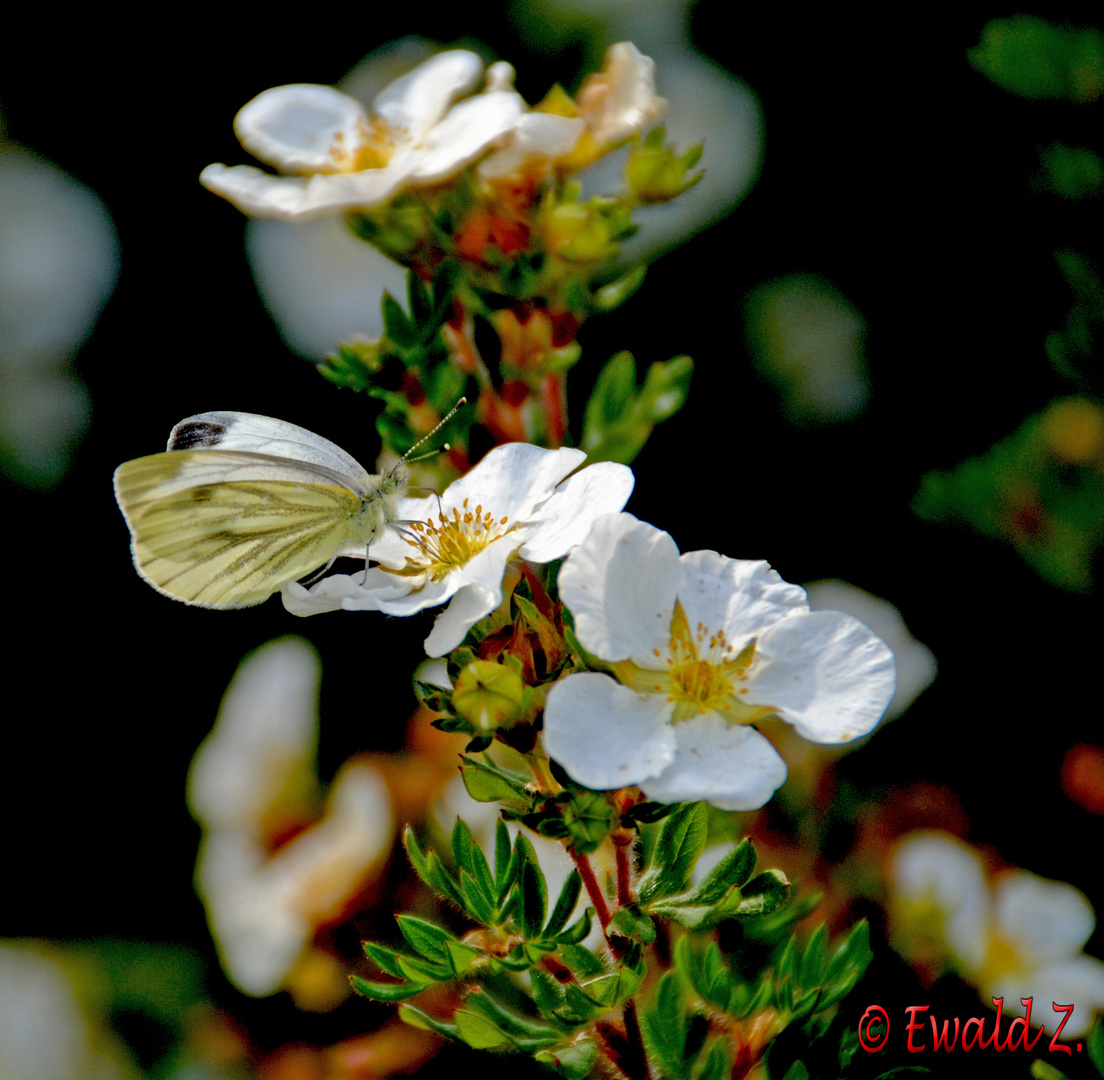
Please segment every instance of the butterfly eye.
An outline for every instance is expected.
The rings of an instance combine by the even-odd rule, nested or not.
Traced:
[[[409,474],[405,462],[400,460],[381,478],[380,489],[384,495],[391,495],[406,491],[409,479]]]

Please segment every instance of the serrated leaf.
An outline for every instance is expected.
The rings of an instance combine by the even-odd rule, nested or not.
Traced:
[[[352,976],[350,980],[355,991],[363,996],[382,1002],[393,1002],[400,1001],[413,996],[425,990],[429,983],[412,983],[408,982],[390,983],[384,983],[368,980],[358,976]]]

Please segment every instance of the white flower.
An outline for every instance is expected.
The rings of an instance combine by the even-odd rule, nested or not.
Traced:
[[[188,778],[188,802],[204,831],[194,877],[225,972],[243,992],[263,997],[285,986],[297,965],[308,956],[315,929],[336,917],[391,845],[391,797],[377,770],[359,761],[345,764],[330,788],[324,816],[271,852],[271,841],[287,828],[300,825],[319,796],[316,771],[318,658],[302,639],[284,638],[269,643],[244,660],[225,695],[216,725],[195,756]]]
[[[586,123],[588,133],[598,147],[608,149],[621,144],[659,119],[666,108],[666,101],[655,94],[655,65],[652,59],[643,55],[631,42],[620,42],[608,48],[602,70],[586,79],[577,96],[577,110]]]
[[[294,614],[306,615],[333,610],[375,610],[403,616],[448,603],[425,643],[428,656],[442,656],[458,646],[469,629],[503,603],[503,576],[512,557],[540,564],[562,557],[583,540],[595,518],[622,508],[631,492],[634,478],[626,466],[605,461],[575,472],[587,456],[577,449],[546,450],[528,444],[511,443],[492,449],[474,469],[448,487],[440,497],[403,500],[398,513],[411,524],[401,532],[392,528],[372,544],[370,556],[381,564],[363,576],[332,575],[309,589],[292,582],[283,588],[284,606]]]
[[[331,87],[298,83],[266,90],[246,105],[235,118],[235,131],[244,148],[285,175],[275,176],[251,166],[210,165],[201,173],[200,182],[247,213],[287,220],[304,220],[385,203],[405,187],[436,184],[457,174],[513,130],[527,106],[497,69],[486,92],[457,101],[477,86],[483,69],[479,57],[465,50],[451,50],[434,56],[377,94],[371,117],[357,100]]]
[[[918,833],[907,836],[896,850],[890,873],[893,890],[891,912],[900,949],[911,955],[923,935],[935,936],[951,965],[980,992],[981,999],[1004,998],[1004,1011],[1023,1016],[1022,998],[1033,998],[1032,1021],[1054,1032],[1063,1015],[1053,1011],[1052,1003],[1075,1006],[1062,1032],[1063,1040],[1087,1033],[1096,1012],[1104,1011],[1104,963],[1082,952],[1095,927],[1095,913],[1083,893],[1067,883],[1046,880],[1024,870],[1007,871],[989,883],[979,855],[965,843],[943,833]]]
[[[572,674],[551,687],[544,716],[544,741],[547,752],[578,782],[598,790],[638,784],[649,797],[664,802],[704,799],[725,810],[760,808],[786,778],[786,766],[769,741],[750,725],[771,715],[785,720],[805,738],[818,743],[843,743],[868,733],[877,723],[894,692],[893,658],[887,646],[859,621],[837,612],[810,613],[803,590],[782,580],[765,562],[729,559],[709,550],[680,555],[671,536],[624,513],[600,518],[560,572],[560,596],[574,614],[576,634],[583,648],[615,668],[616,678],[597,673]]]

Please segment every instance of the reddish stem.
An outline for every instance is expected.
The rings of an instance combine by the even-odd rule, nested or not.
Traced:
[[[608,904],[599,884],[589,859],[586,855],[578,852],[572,847],[568,847],[568,851],[578,868],[583,884],[596,911],[604,933],[610,921],[611,913]]]

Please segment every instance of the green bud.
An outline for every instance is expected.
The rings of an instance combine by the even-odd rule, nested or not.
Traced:
[[[473,660],[460,672],[452,696],[452,708],[478,731],[491,732],[503,726],[508,726],[520,718],[525,704],[525,686],[520,676],[510,667],[483,660]]]

